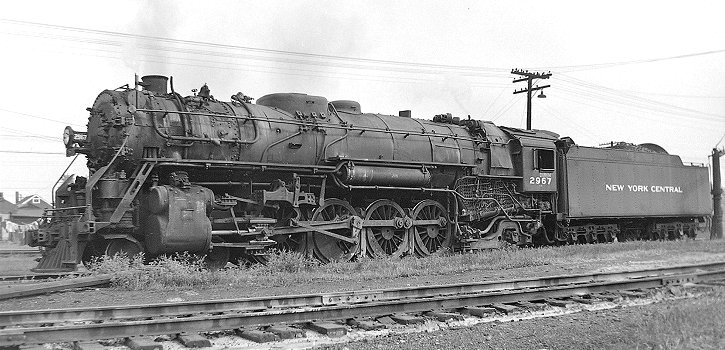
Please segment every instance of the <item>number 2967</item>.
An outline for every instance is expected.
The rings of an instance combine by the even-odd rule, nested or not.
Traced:
[[[529,184],[542,185],[547,185],[551,184],[552,180],[552,178],[550,177],[537,177],[531,176],[529,179]]]

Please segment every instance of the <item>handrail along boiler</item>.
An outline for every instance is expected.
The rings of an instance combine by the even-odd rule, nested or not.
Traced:
[[[675,205],[667,211],[597,213],[590,201],[616,202],[615,192],[602,192],[598,198],[581,197],[586,185],[599,186],[596,181],[580,181],[580,176],[600,176],[581,172],[591,163],[615,173],[617,166],[629,167],[651,178],[657,167],[667,166],[684,178],[707,179],[706,168],[683,166],[679,158],[661,150],[581,147],[549,131],[500,127],[486,121],[456,118],[448,114],[436,115],[432,121],[412,118],[410,111],[401,111],[399,116],[362,113],[360,104],[350,100],[329,101],[323,97],[294,93],[269,94],[256,100],[239,92],[228,102],[215,99],[206,84],[189,96],[181,96],[164,76],[147,76],[134,85],[101,92],[91,108],[86,133],[65,129],[64,140],[68,155],[86,154],[90,177],[71,176],[56,190],[56,207],[46,212],[40,229],[28,237],[30,245],[47,248],[35,271],[74,270],[78,264],[103,255],[144,253],[148,257],[185,251],[206,255],[209,264],[221,266],[230,261],[262,261],[272,248],[301,252],[324,261],[351,259],[357,257],[413,254],[423,256],[446,250],[477,250],[497,247],[503,242],[519,245],[614,241],[615,237],[645,238],[693,235],[709,213],[707,204],[701,202],[703,184],[693,181],[677,186],[695,206],[684,214]],[[619,181],[614,174],[608,181]]]

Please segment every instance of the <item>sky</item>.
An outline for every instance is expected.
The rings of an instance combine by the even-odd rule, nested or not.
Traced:
[[[588,147],[612,142],[655,143],[687,162],[710,164],[709,155],[725,134],[725,27],[721,22],[725,4],[720,1],[342,1],[22,1],[4,4],[0,19],[0,78],[0,191],[12,201],[16,191],[24,195],[37,194],[50,201],[51,189],[73,158],[65,158],[61,135],[66,125],[84,132],[90,106],[101,91],[133,83],[134,75],[160,74],[174,77],[175,90],[186,96],[206,82],[217,99],[226,100],[237,91],[256,98],[274,92],[298,92],[360,102],[363,112],[394,114],[409,109],[415,118],[428,119],[442,113],[491,121],[502,126],[525,127],[526,94],[512,94],[525,83],[513,83],[512,68],[553,74],[550,79],[537,81],[537,85],[552,85],[544,90],[545,99],[532,99],[532,128],[550,130]],[[69,173],[87,176],[83,155],[70,168]]]

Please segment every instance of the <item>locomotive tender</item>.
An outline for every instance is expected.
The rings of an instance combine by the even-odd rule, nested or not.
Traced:
[[[686,165],[657,146],[620,144],[605,148],[582,147],[552,132],[501,127],[487,121],[454,118],[449,114],[436,115],[432,120],[412,119],[410,111],[401,111],[399,116],[363,113],[358,102],[345,100],[328,102],[324,97],[295,93],[270,94],[256,100],[237,92],[228,103],[214,98],[206,84],[191,96],[180,96],[164,76],[147,76],[135,85],[101,92],[91,108],[86,132],[65,129],[64,140],[68,155],[85,154],[90,177],[70,176],[56,191],[55,208],[47,211],[39,230],[28,237],[30,245],[47,248],[35,271],[65,271],[103,255],[144,253],[148,257],[185,251],[206,255],[209,264],[221,266],[230,261],[262,261],[271,248],[298,251],[326,262],[364,256],[424,256],[445,250],[467,251],[498,247],[503,242],[519,245],[606,242],[627,239],[664,239],[695,235],[711,212],[707,168]]]

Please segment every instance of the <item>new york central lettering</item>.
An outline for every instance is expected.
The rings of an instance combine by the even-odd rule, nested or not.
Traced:
[[[624,185],[615,185],[605,184],[606,190],[609,191],[623,191],[624,189]]]
[[[627,185],[628,188],[630,192],[649,192],[648,187],[643,185]]]
[[[605,191],[610,192],[628,192],[669,193],[684,193],[679,186],[672,186],[650,185],[633,185],[611,184],[605,184]]]

